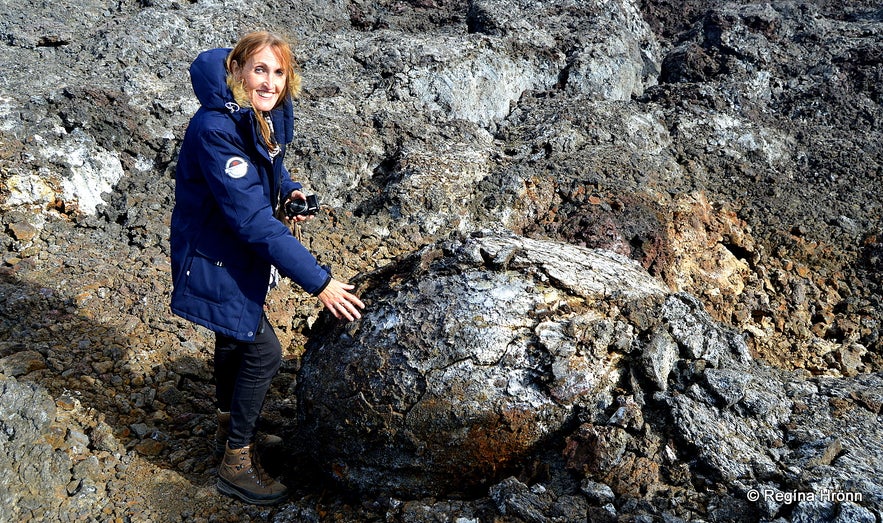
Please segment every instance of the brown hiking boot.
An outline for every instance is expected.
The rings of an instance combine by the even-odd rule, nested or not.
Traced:
[[[223,459],[218,469],[217,489],[223,494],[237,498],[248,503],[259,505],[269,505],[281,502],[287,495],[289,489],[268,475],[260,465],[250,446],[239,449],[231,449],[225,445],[225,451]]]
[[[214,454],[217,459],[224,455],[228,438],[230,422],[230,413],[217,410],[217,414],[218,424],[215,436],[215,441]],[[278,436],[261,432],[257,432],[254,438],[255,453],[263,449],[269,449],[281,445],[283,440]]]

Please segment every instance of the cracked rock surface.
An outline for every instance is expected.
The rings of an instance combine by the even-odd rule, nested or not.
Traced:
[[[540,443],[552,437],[574,418],[576,405],[601,408],[612,403],[611,392],[622,377],[621,357],[630,350],[634,328],[617,313],[618,302],[639,303],[662,295],[664,288],[631,260],[605,251],[595,251],[553,242],[502,236],[479,236],[428,248],[375,275],[363,296],[373,304],[369,313],[357,325],[340,328],[310,342],[303,360],[298,391],[304,438],[317,443],[311,448],[320,462],[328,463],[348,486],[414,496],[473,490],[509,471]]]

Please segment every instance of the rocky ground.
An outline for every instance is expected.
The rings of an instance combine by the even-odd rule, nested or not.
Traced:
[[[883,513],[879,449],[883,359],[880,273],[883,263],[880,137],[883,15],[877,2],[704,2],[688,0],[529,3],[520,1],[180,2],[176,0],[31,3],[12,0],[0,7],[0,173],[0,257],[0,463],[0,521],[574,521],[587,517],[594,521],[880,521]],[[643,351],[619,352],[625,373],[602,410],[585,408],[507,474],[489,476],[483,488],[455,495],[366,494],[330,480],[297,426],[299,377],[305,348],[329,332],[316,301],[286,283],[269,297],[268,309],[285,345],[286,359],[266,406],[265,427],[288,438],[288,445],[267,463],[294,491],[289,503],[267,510],[232,502],[214,492],[211,335],[169,314],[168,228],[177,142],[194,107],[185,67],[200,49],[229,44],[259,19],[295,36],[305,84],[289,165],[328,206],[304,231],[305,243],[344,278],[356,278],[370,294],[371,272],[413,274],[397,260],[449,236],[500,227],[519,235],[609,251],[631,258],[680,297],[707,337],[745,339],[744,352],[714,359],[680,349],[668,379],[647,374],[658,324],[631,314]],[[861,494],[862,499],[793,499],[807,493]],[[393,293],[375,307],[397,303]]]

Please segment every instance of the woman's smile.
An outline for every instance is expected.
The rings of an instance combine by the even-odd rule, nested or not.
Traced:
[[[270,111],[278,104],[281,94],[284,90],[287,78],[286,72],[274,49],[270,46],[266,46],[249,58],[241,68],[236,64],[236,74],[242,82],[254,108],[259,111]]]

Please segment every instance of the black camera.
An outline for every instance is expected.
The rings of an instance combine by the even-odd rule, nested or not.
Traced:
[[[319,212],[319,203],[316,195],[307,195],[305,199],[292,199],[287,201],[284,206],[284,212],[289,219],[299,216],[305,216],[314,215]]]

